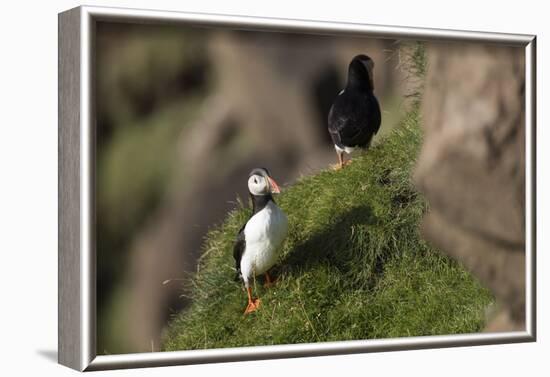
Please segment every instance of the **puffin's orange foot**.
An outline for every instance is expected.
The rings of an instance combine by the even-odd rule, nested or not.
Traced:
[[[332,164],[330,166],[331,169],[336,171],[340,170],[346,166],[352,163],[352,162],[351,158],[350,160],[344,160],[340,163]]]
[[[257,310],[260,306],[261,302],[260,298],[254,298],[256,299],[252,299],[252,301],[249,301],[247,308],[246,308],[244,313],[245,315],[253,312]]]

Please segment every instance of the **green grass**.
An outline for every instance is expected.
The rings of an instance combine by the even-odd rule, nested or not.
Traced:
[[[247,300],[241,284],[234,281],[232,249],[235,235],[251,211],[242,205],[229,214],[225,222],[208,234],[198,272],[184,286],[184,294],[193,297],[193,304],[185,311],[176,315],[164,335],[163,350],[179,350],[380,338],[478,332],[483,328],[485,308],[492,302],[491,294],[460,266],[429,246],[419,235],[419,224],[428,204],[411,184],[411,173],[421,142],[418,110],[416,105],[398,127],[367,152],[354,158],[353,163],[340,172],[324,171],[316,175],[305,177],[286,189],[275,199],[289,217],[289,233],[281,258],[274,271],[279,280],[273,288],[265,289],[260,278],[253,287],[262,300],[261,310],[247,316],[242,316]]]

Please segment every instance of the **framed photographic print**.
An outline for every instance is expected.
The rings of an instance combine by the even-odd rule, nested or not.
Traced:
[[[534,35],[523,35],[95,7],[79,7],[59,14],[59,363],[78,370],[93,370],[534,341],[536,334],[535,301],[535,88],[536,40]]]

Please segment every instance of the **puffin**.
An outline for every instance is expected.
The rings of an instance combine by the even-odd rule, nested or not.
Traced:
[[[250,173],[248,179],[248,189],[252,204],[252,215],[239,231],[234,244],[233,255],[235,260],[236,280],[242,279],[247,292],[248,302],[244,315],[257,311],[261,302],[259,298],[253,298],[250,284],[257,275],[265,274],[266,286],[270,286],[274,282],[268,272],[277,260],[288,231],[288,223],[287,216],[276,204],[272,194],[280,194],[280,188],[266,168],[255,168]]]
[[[331,107],[328,117],[328,130],[338,157],[338,163],[332,167],[337,171],[349,163],[344,161],[344,152],[350,154],[357,147],[368,149],[372,141],[373,136],[378,132],[381,122],[381,110],[377,99],[374,94],[374,80],[373,75],[374,61],[366,55],[361,54],[354,57],[349,65],[347,83],[345,88],[338,94]]]

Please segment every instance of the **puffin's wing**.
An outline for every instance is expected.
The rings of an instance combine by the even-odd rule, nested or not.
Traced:
[[[244,231],[246,224],[244,224],[239,231],[235,241],[233,250],[233,254],[235,261],[235,266],[236,272],[235,281],[238,281],[240,277],[240,265],[242,257],[244,253],[246,244]]]
[[[330,134],[335,144],[340,147],[347,146],[351,146],[355,145],[354,140],[364,131],[363,120],[365,115],[363,109],[356,107],[353,109],[349,109],[349,104],[344,104],[340,101],[337,101],[332,107],[329,113],[328,128]]]
[[[358,146],[368,145],[372,136],[378,132],[381,122],[381,114],[378,102],[374,96],[370,96],[366,98],[362,96],[353,96],[349,95],[344,98],[337,98],[329,114],[329,131],[335,143],[340,146]],[[337,139],[340,144],[336,143]]]
[[[328,130],[332,140],[334,144],[342,148],[345,146],[342,144],[341,131],[346,127],[346,119],[343,115],[337,102],[335,102],[331,107],[328,117]]]
[[[378,131],[380,127],[381,123],[381,111],[379,103],[375,96],[373,95],[371,99],[372,103],[371,107],[370,105],[371,110],[369,113],[369,126],[372,130],[375,135]]]

